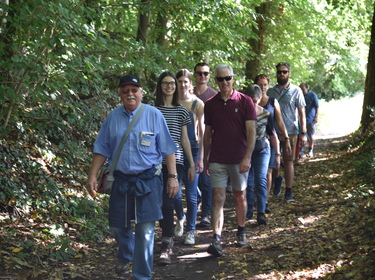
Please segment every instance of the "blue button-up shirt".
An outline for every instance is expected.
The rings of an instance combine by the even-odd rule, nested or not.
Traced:
[[[170,135],[164,118],[159,110],[149,105],[145,105],[144,110],[131,131],[127,140],[122,149],[117,165],[115,169],[125,174],[135,174],[140,173],[162,162],[162,158],[170,154],[175,153],[176,147]],[[100,129],[98,136],[94,144],[94,148],[93,152],[100,154],[108,158],[110,166],[117,150],[117,149],[126,130],[137,111],[139,107],[130,114],[127,113],[124,106],[120,106],[110,113]]]

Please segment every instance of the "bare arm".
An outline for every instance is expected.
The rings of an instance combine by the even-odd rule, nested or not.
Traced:
[[[279,169],[280,167],[280,149],[279,140],[277,135],[276,133],[274,134],[269,136],[270,138],[270,142],[275,151],[275,161],[276,169]],[[289,147],[290,149],[290,146]]]
[[[274,105],[275,111],[274,111],[276,123],[281,133],[282,133],[283,139],[284,140],[288,138],[288,135],[287,130],[282,118],[280,106],[277,100],[275,98]],[[290,155],[291,153],[291,149],[290,142],[288,141],[286,141],[285,146],[287,155]]]
[[[188,178],[189,182],[193,182],[196,171],[195,173],[195,165],[192,154],[191,148],[190,141],[188,137],[187,127],[185,124],[183,127],[182,125],[182,130],[181,141],[185,154],[186,155],[190,165],[188,173]]]
[[[319,107],[316,107],[316,111],[315,116],[313,122],[315,123],[319,122],[318,121]]]
[[[305,108],[303,105],[302,107],[298,107],[298,111],[300,123],[302,133],[303,132],[307,132],[306,125],[306,121]],[[307,141],[307,136],[305,135],[301,135],[301,147],[304,147],[306,145]]]
[[[203,160],[204,168],[204,172],[206,172],[208,176],[209,175],[208,170],[209,167],[208,160],[211,148],[211,144],[212,130],[211,126],[207,125],[205,125],[204,138],[204,156]]]
[[[245,155],[240,164],[240,168],[239,172],[241,173],[248,172],[250,168],[251,164],[251,158],[253,150],[255,145],[256,137],[255,138],[256,132],[256,128],[255,130],[256,125],[256,121],[254,120],[249,120],[245,122],[246,127],[247,141],[246,150]]]
[[[174,178],[168,178],[167,185],[167,193],[168,193],[170,198],[173,198],[178,193],[179,183],[178,185],[178,180]],[[176,166],[176,162],[175,155],[174,153],[171,154],[166,156],[165,158],[168,171],[168,174],[177,174]]]
[[[198,173],[201,173],[202,172],[204,168],[203,164],[204,150],[204,143],[203,145],[204,139],[204,114],[203,107],[198,111],[197,112],[198,134],[199,148],[199,154],[198,159],[196,165],[196,169]]]
[[[93,159],[92,163],[88,176],[88,182],[87,180],[86,188],[91,196],[95,198],[97,186],[98,183],[97,180],[97,175],[100,169],[104,163],[106,159],[106,157],[100,154],[95,153]]]

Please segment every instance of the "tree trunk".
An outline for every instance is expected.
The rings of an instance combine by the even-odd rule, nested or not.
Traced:
[[[372,23],[371,36],[369,52],[366,81],[365,84],[365,91],[364,96],[362,116],[361,121],[362,131],[365,131],[370,123],[375,120],[375,61],[375,5],[374,7],[374,11]]]
[[[139,23],[137,33],[137,41],[141,41],[145,45],[147,42],[148,34],[150,19],[150,5],[151,1],[147,0],[142,0],[141,3],[142,1],[141,7],[139,13]]]
[[[257,17],[256,21],[257,27],[253,26],[253,31],[259,38],[249,38],[249,44],[254,56],[249,59],[246,63],[246,80],[253,80],[256,75],[260,74],[259,72],[261,68],[261,56],[264,50],[264,39],[266,23],[265,19],[269,4],[266,2],[260,5],[260,6],[256,8]]]

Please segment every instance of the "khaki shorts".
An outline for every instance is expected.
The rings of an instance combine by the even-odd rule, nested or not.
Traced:
[[[210,163],[209,168],[211,184],[211,188],[227,188],[229,180],[231,185],[234,190],[241,191],[245,190],[247,187],[248,172],[243,173],[239,173],[239,164],[230,164]]]
[[[284,137],[280,136],[281,140],[280,141],[282,149],[282,154],[283,160],[288,160],[293,161],[295,158],[296,146],[298,139],[298,135],[296,134],[290,134],[288,135],[292,152],[292,154],[287,156],[285,147],[286,141],[282,138]]]

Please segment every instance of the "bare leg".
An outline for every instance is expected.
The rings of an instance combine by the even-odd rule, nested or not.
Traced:
[[[244,227],[245,223],[245,219],[247,211],[247,205],[246,194],[246,190],[242,191],[238,191],[234,189],[233,190],[233,195],[235,199],[235,204],[236,212],[238,223],[239,226]]]
[[[224,216],[223,209],[226,197],[226,189],[224,188],[212,188],[212,196],[211,217],[211,221],[213,233],[216,234],[221,235],[221,233],[224,221]]]
[[[294,177],[294,165],[292,160],[284,160],[284,173],[286,188],[292,188]]]

